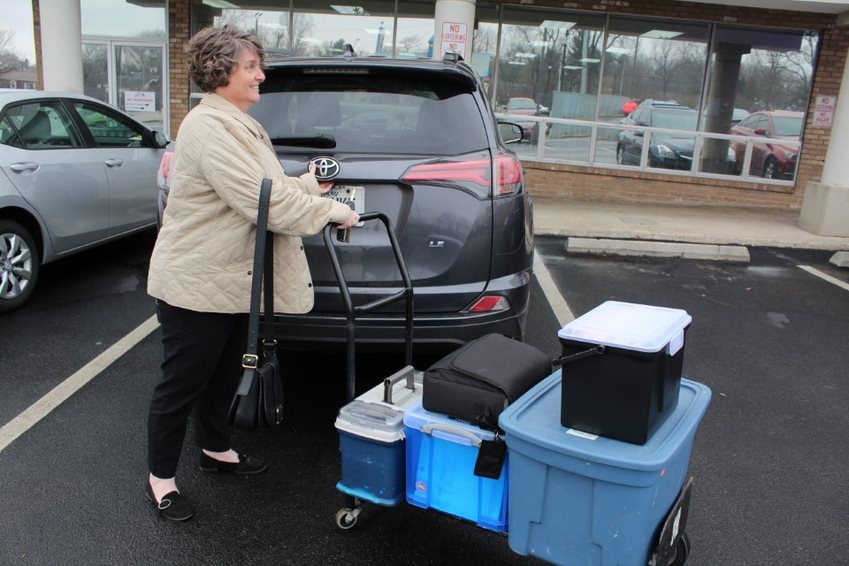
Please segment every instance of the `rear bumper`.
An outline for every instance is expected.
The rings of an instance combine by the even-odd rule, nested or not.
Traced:
[[[413,342],[415,352],[423,352],[461,345],[488,333],[494,332],[518,339],[524,337],[527,303],[523,303],[521,311],[510,310],[493,313],[420,314],[413,317]],[[344,315],[312,314],[302,315],[276,315],[274,325],[276,338],[282,346],[300,349],[344,349],[347,342],[347,319]],[[402,350],[405,339],[404,330],[404,319],[403,315],[375,314],[356,318],[355,335],[358,350],[371,351],[390,349]]]
[[[412,333],[415,352],[421,353],[454,348],[489,333],[498,333],[521,340],[524,335],[530,292],[531,271],[527,270],[507,277],[491,280],[486,293],[503,295],[508,301],[511,308],[501,311],[477,313],[465,312],[414,312]],[[347,342],[348,320],[343,312],[313,312],[302,315],[275,315],[274,327],[275,335],[281,346],[299,349],[344,349]],[[358,316],[355,321],[355,336],[358,351],[403,350],[405,339],[405,318],[403,312],[386,312],[377,311]]]

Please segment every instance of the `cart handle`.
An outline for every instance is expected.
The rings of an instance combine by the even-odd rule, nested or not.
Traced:
[[[408,365],[388,377],[384,381],[384,396],[383,401],[389,404],[393,404],[393,386],[403,379],[406,379],[406,383],[405,388],[415,392],[414,372],[414,368],[412,365]]]
[[[336,226],[330,223],[325,227],[323,235],[333,270],[339,286],[346,312],[347,323],[346,364],[346,378],[347,400],[352,401],[355,396],[355,320],[357,315],[365,313],[405,297],[405,365],[412,365],[413,289],[411,279],[402,255],[398,241],[388,217],[381,212],[367,212],[360,215],[360,222],[378,220],[383,223],[403,282],[403,288],[400,292],[380,298],[362,305],[354,306],[331,233]]]

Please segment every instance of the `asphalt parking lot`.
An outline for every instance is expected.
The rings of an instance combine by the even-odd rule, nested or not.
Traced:
[[[237,433],[239,448],[268,456],[271,471],[253,479],[199,473],[192,442],[188,441],[178,476],[182,488],[196,504],[198,517],[183,526],[161,522],[144,497],[146,408],[162,354],[155,329],[111,364],[94,370],[90,381],[0,451],[0,564],[418,564],[542,564],[509,551],[506,538],[437,512],[403,505],[391,509],[368,506],[355,529],[343,532],[335,527],[334,514],[343,502],[335,487],[339,474],[337,438],[332,422],[344,396],[342,356],[287,355],[292,370],[287,381],[288,415],[283,427],[257,434]],[[609,298],[683,308],[693,317],[684,358],[685,376],[711,386],[714,398],[697,436],[690,467],[696,489],[688,525],[693,550],[687,564],[840,564],[849,557],[849,500],[845,488],[849,466],[849,392],[848,373],[849,302],[846,290],[797,267],[806,264],[847,283],[847,272],[827,265],[828,253],[754,248],[750,265],[670,259],[567,257],[563,238],[538,238],[536,248],[555,285],[577,316]],[[153,315],[153,305],[143,288],[152,235],[144,235],[46,267],[36,298],[21,310],[0,317],[0,426],[5,425]],[[556,355],[558,321],[539,285],[534,288],[527,341]],[[399,356],[367,355],[358,360],[359,390],[376,383],[402,363]]]

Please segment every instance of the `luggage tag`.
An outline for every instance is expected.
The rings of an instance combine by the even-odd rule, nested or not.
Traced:
[[[474,469],[474,475],[492,479],[499,479],[507,456],[507,445],[497,433],[493,440],[482,440],[480,446]]]

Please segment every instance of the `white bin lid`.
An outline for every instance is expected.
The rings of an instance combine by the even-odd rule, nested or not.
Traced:
[[[359,400],[354,400],[340,409],[335,425],[338,430],[373,440],[384,442],[394,442],[405,438],[403,419],[404,415],[403,411],[395,409],[388,405],[364,402]]]
[[[685,310],[615,301],[607,301],[564,326],[558,333],[558,338],[643,352],[657,352],[670,344],[669,354],[675,354],[683,344],[683,332],[693,319]]]

